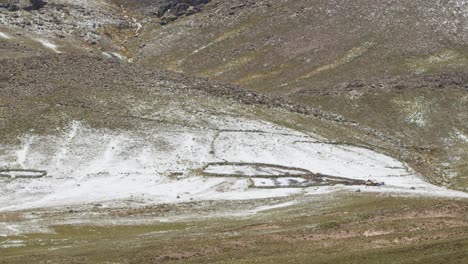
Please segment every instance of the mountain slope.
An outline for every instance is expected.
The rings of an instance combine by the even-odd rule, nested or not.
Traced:
[[[465,1],[359,1],[145,0],[90,0],[86,1],[50,0],[37,10],[24,0],[0,1],[0,263],[342,263],[465,263],[467,258],[468,118]],[[22,3],[16,9],[5,6],[4,2]]]
[[[168,69],[196,76],[202,76],[238,84],[258,92],[273,94],[312,107],[332,112],[381,132],[400,141],[405,150],[413,154],[402,154],[398,157],[419,168],[422,173],[439,183],[462,189],[466,188],[467,158],[467,143],[465,138],[468,133],[467,84],[467,56],[466,46],[468,38],[466,19],[468,8],[463,1],[304,1],[218,1],[214,0],[203,7],[202,11],[190,16],[184,16],[165,25],[159,25],[160,18],[145,16],[144,29],[139,37],[129,42],[127,46],[136,63],[159,69]],[[138,8],[135,13],[145,12]]]

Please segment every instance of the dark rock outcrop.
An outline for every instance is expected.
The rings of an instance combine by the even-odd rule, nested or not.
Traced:
[[[0,8],[6,8],[10,11],[17,11],[21,9],[28,10],[37,10],[45,6],[46,2],[42,0],[0,0]]]
[[[211,0],[167,0],[157,9],[156,16],[160,18],[163,22],[162,24],[175,20],[179,17],[184,16],[188,16],[200,12],[202,7]]]
[[[42,0],[30,0],[32,9],[35,10],[37,10],[41,8],[45,5],[45,2]]]

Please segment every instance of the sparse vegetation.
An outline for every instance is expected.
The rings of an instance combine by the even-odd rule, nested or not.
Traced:
[[[427,198],[396,198],[364,195],[360,197],[343,197],[313,202],[306,202],[284,209],[276,209],[247,218],[221,218],[204,221],[193,220],[180,222],[144,225],[110,226],[69,225],[52,227],[54,234],[33,234],[16,237],[0,238],[0,246],[7,245],[8,241],[21,240],[25,246],[19,247],[3,248],[2,259],[3,263],[17,263],[49,261],[56,262],[97,263],[113,262],[126,263],[226,263],[327,263],[331,262],[344,263],[446,263],[463,263],[466,258],[466,252],[468,244],[466,213],[466,203],[454,201],[449,202]]]

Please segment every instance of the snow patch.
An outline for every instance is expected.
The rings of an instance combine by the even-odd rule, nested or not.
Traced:
[[[10,39],[11,38],[8,34],[1,32],[0,33],[0,38],[6,39]]]
[[[468,142],[468,136],[463,133],[460,131],[456,130],[455,133],[455,137],[459,139],[460,140],[465,141],[463,142]]]
[[[50,136],[36,135],[26,138],[20,147],[10,146],[1,146],[0,159],[5,170],[20,165],[25,168],[47,171],[47,177],[41,178],[4,180],[0,178],[0,211],[87,204],[92,203],[104,203],[109,206],[127,204],[154,204],[214,200],[238,200],[261,199],[303,194],[313,195],[339,191],[355,191],[356,186],[323,186],[303,188],[299,185],[304,181],[295,175],[297,168],[316,173],[367,181],[386,182],[384,187],[362,187],[362,191],[401,193],[419,195],[468,197],[466,193],[453,191],[428,184],[398,160],[368,149],[328,142],[298,132],[287,130],[269,123],[238,119],[235,123],[229,118],[217,120],[220,129],[237,123],[240,130],[218,130],[166,124],[162,127],[150,127],[134,132],[90,128],[79,122],[72,122],[62,135]],[[207,165],[221,162],[240,163],[272,164],[278,167],[227,166],[211,167]],[[259,173],[276,176],[275,182],[268,179],[254,180],[258,187],[278,187],[266,189],[255,188],[248,176]],[[199,168],[206,168],[222,177],[204,177]],[[239,173],[247,177],[230,177],[224,173]],[[248,124],[249,130],[244,130],[244,124]],[[300,188],[287,188],[293,185]],[[286,177],[283,173],[293,174]]]
[[[107,58],[113,58],[113,56],[107,52],[102,52],[102,55],[106,57]]]
[[[420,127],[424,127],[426,125],[426,121],[423,112],[414,112],[408,117],[408,121],[417,125]]]
[[[120,60],[126,60],[126,57],[123,55],[117,52],[111,52],[112,55],[116,58]]]
[[[45,47],[52,50],[56,53],[60,53],[62,52],[58,50],[58,46],[50,41],[45,39],[35,39]]]
[[[27,137],[24,141],[21,149],[17,151],[16,155],[17,159],[17,163],[23,168],[24,168],[24,164],[26,160],[29,149],[32,143],[34,138],[32,137]]]
[[[21,240],[7,240],[1,243],[0,244],[0,248],[5,248],[3,249],[10,248],[23,247],[27,245]]]
[[[258,207],[253,210],[250,211],[256,213],[270,210],[287,207],[291,206],[295,204],[296,203],[292,201],[290,202],[286,202],[278,204],[273,205],[263,206]]]

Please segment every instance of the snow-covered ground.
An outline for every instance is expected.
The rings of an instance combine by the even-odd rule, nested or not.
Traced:
[[[332,186],[301,188],[286,188],[268,189],[252,188],[250,179],[241,177],[205,177],[198,171],[210,163],[231,162],[271,164],[306,169],[312,172],[364,180],[372,180],[385,183],[385,187],[360,187],[363,191],[462,197],[468,197],[466,193],[453,191],[429,184],[397,160],[364,148],[322,142],[316,137],[269,123],[230,117],[214,121],[218,129],[189,127],[168,124],[160,127],[150,127],[133,132],[92,129],[80,122],[73,122],[60,136],[24,135],[21,145],[0,145],[0,169],[30,169],[47,171],[47,176],[40,178],[0,178],[0,211],[99,203],[108,207],[126,200],[143,204],[173,203],[208,200],[239,200],[289,196],[295,194],[311,195],[344,190],[357,190],[357,186]],[[257,171],[250,166],[226,167],[211,167],[214,173],[231,172],[248,175],[269,173],[273,174],[286,172],[267,168]],[[296,182],[301,179],[280,179],[279,186],[284,187],[292,180]],[[265,181],[256,184],[268,186],[273,183]]]

